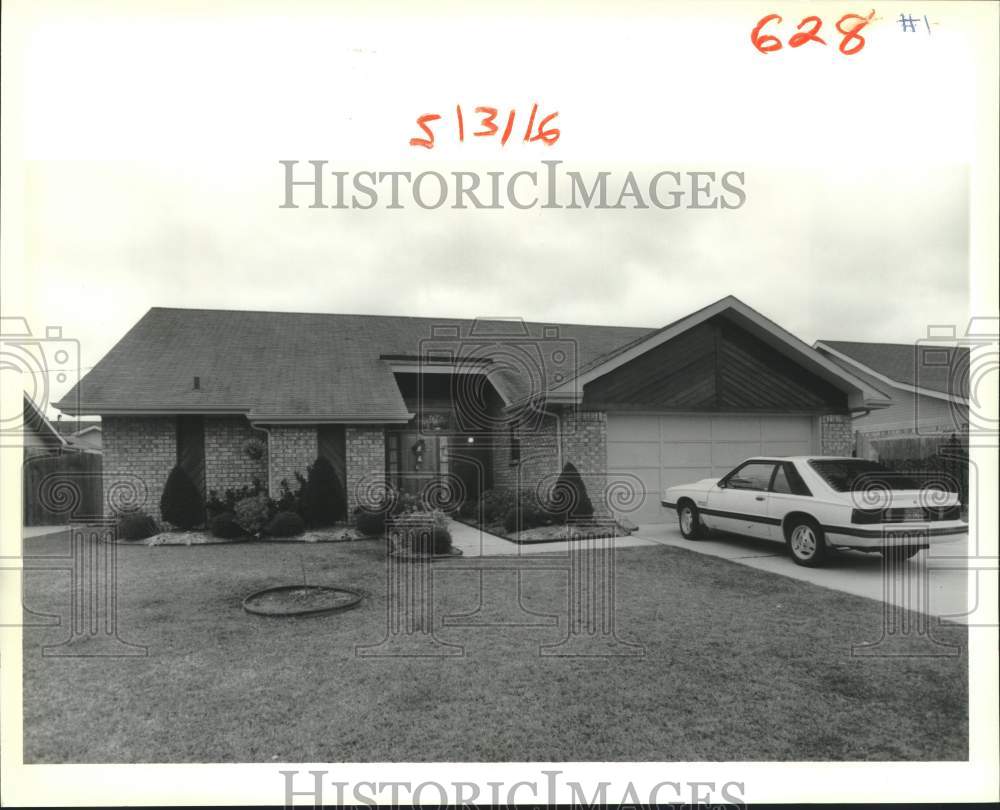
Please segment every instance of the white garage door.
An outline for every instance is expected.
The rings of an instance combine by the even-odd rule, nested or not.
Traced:
[[[780,456],[814,453],[815,417],[803,416],[635,414],[609,413],[607,423],[609,480],[639,481],[644,497],[636,512],[627,517],[639,525],[664,522],[675,517],[660,505],[660,494],[665,487],[696,481],[703,478],[721,476],[747,457],[766,454]]]

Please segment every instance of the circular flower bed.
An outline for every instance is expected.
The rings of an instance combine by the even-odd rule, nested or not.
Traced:
[[[281,617],[322,615],[349,609],[357,606],[363,598],[363,594],[349,589],[323,586],[292,585],[273,587],[258,591],[246,597],[242,604],[244,610],[252,614]]]

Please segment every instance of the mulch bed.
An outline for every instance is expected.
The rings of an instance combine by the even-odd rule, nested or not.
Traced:
[[[249,542],[256,539],[248,536],[232,539],[219,538],[204,530],[176,531],[162,532],[145,539],[133,541],[119,540],[118,544],[157,546],[179,546],[208,545]],[[363,534],[353,527],[343,525],[322,529],[308,530],[302,534],[290,537],[277,537],[263,536],[258,542],[277,543],[312,543],[351,542],[361,540],[380,539]]]

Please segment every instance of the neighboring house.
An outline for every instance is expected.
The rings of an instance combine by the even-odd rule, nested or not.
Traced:
[[[58,419],[51,424],[67,441],[70,446],[75,449],[88,452],[101,452],[102,446],[102,435],[100,422],[96,420],[74,420]]]
[[[731,296],[660,329],[405,317],[152,308],[57,406],[62,409],[102,417],[105,501],[115,508],[120,497],[156,513],[166,476],[179,463],[205,493],[243,486],[256,476],[274,494],[320,455],[329,459],[340,477],[349,509],[377,501],[386,483],[445,499],[470,500],[492,487],[548,488],[567,461],[578,467],[598,512],[622,514],[639,524],[669,519],[658,498],[664,486],[722,473],[749,455],[816,453],[850,455],[853,445],[851,414],[892,404],[886,395]]]
[[[25,458],[30,458],[46,455],[56,455],[70,450],[69,443],[31,398],[26,393],[23,398],[23,431],[24,453]]]
[[[857,454],[864,457],[889,459],[926,457],[935,454],[943,444],[967,444],[969,409],[969,349],[930,343],[897,344],[821,340],[814,343],[814,348],[844,368],[890,396],[892,404],[885,408],[857,414],[853,420]]]

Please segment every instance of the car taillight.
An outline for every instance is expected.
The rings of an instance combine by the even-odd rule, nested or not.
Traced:
[[[873,524],[882,522],[882,510],[875,509],[873,510],[856,508],[852,510],[851,522],[855,524]]]
[[[931,514],[932,519],[937,520],[961,520],[961,509],[960,505],[956,504],[952,506],[928,510]]]

